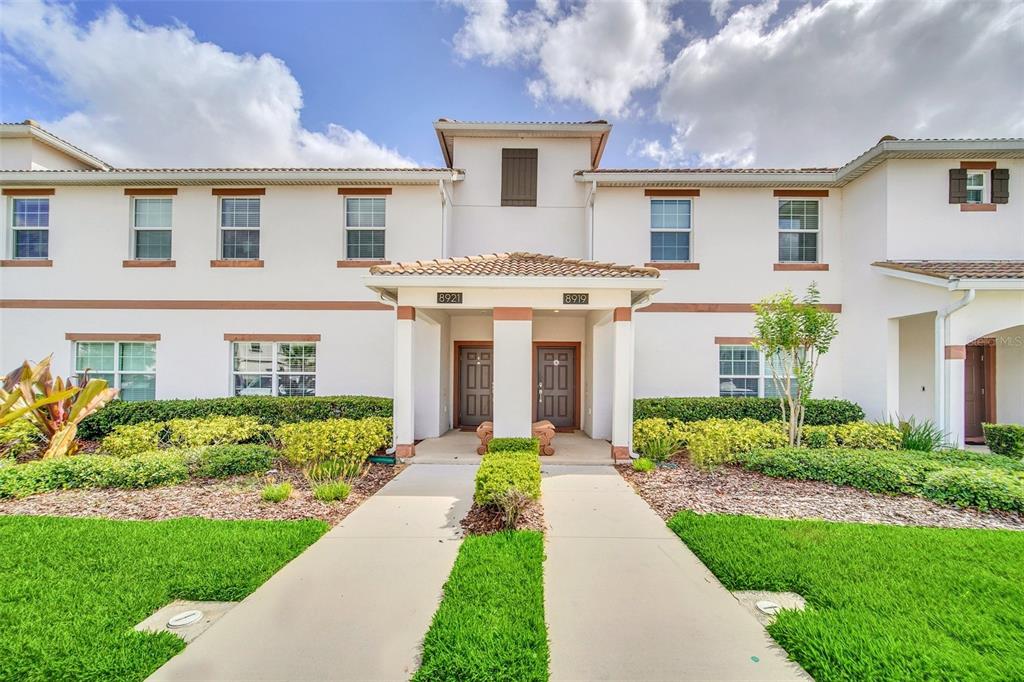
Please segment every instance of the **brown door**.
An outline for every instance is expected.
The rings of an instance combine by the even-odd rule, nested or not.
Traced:
[[[459,392],[459,425],[463,427],[474,427],[493,418],[492,403],[492,362],[493,352],[491,348],[483,347],[461,347],[459,355],[459,377],[460,381]]]
[[[982,422],[986,420],[986,370],[985,366],[986,352],[985,346],[967,346],[966,350],[965,373],[965,399],[964,403],[965,411],[964,438],[968,440],[980,442],[983,438]]]
[[[537,397],[536,420],[549,420],[557,427],[571,427],[575,425],[576,357],[576,349],[572,347],[537,347],[536,365],[538,374],[537,381]]]

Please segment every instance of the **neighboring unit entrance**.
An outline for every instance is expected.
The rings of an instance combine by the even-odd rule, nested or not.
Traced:
[[[966,352],[964,386],[964,439],[968,442],[980,443],[984,442],[983,422],[995,422],[993,405],[994,385],[994,349],[992,345],[967,345]]]
[[[493,419],[492,392],[493,360],[493,349],[489,347],[459,346],[458,387],[458,427],[475,427],[482,423]]]
[[[578,427],[577,418],[577,389],[578,373],[577,360],[578,346],[543,346],[537,345],[535,361],[537,379],[537,389],[535,415],[536,420],[550,420],[557,428],[569,428]]]

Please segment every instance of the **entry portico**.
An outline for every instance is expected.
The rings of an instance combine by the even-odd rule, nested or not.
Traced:
[[[628,459],[631,447],[634,354],[632,313],[662,288],[657,269],[525,253],[509,253],[373,266],[364,282],[396,308],[395,339],[394,441],[398,457],[414,456],[416,440],[439,436],[452,428],[473,428],[482,421],[493,421],[495,437],[529,437],[534,420],[549,419],[563,431],[579,429],[592,438],[610,440],[612,457]]]

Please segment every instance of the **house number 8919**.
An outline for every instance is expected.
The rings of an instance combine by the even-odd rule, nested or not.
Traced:
[[[585,305],[589,304],[589,293],[563,293],[563,305]]]

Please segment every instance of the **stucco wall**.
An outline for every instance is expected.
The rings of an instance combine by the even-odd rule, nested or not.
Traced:
[[[899,404],[898,412],[899,416],[905,418],[913,417],[919,420],[934,420],[934,314],[922,314],[901,319],[899,323]]]
[[[996,336],[996,355],[997,389],[996,412],[998,422],[1024,424],[1024,326],[1019,326],[1005,330]]]

